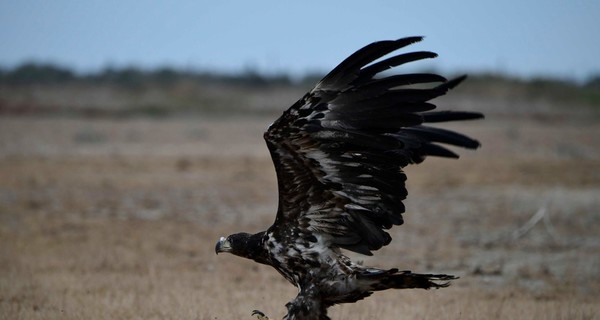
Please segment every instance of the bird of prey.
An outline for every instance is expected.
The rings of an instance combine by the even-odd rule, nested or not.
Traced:
[[[426,125],[430,123],[483,118],[481,113],[453,111],[433,111],[436,107],[431,100],[444,94],[464,80],[465,76],[449,80],[439,75],[430,73],[382,74],[386,70],[417,60],[437,57],[435,53],[424,51],[396,53],[398,49],[422,40],[422,37],[408,37],[395,40],[374,42],[360,49],[339,64],[270,126],[264,135],[277,175],[279,198],[275,221],[267,230],[253,234],[237,233],[220,239],[216,245],[216,253],[228,252],[272,267],[299,289],[298,295],[287,304],[286,320],[328,320],[327,308],[336,304],[356,302],[379,290],[417,288],[428,289],[446,287],[455,276],[443,274],[423,274],[364,266],[349,259],[341,249],[368,255],[391,242],[391,237],[385,230],[403,223],[404,206],[402,202],[407,196],[403,167],[421,162],[428,156],[459,158],[446,144],[475,150],[480,143],[462,134]]]

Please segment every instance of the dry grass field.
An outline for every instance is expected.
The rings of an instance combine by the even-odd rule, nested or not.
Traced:
[[[135,117],[122,119],[57,116],[2,116],[0,120],[0,319],[251,319],[250,311],[258,308],[275,320],[285,315],[284,304],[296,295],[296,289],[270,268],[229,255],[214,255],[214,245],[218,237],[236,231],[261,231],[273,222],[276,205],[275,175],[261,133],[277,115],[263,112],[258,116],[195,115],[160,118]],[[461,160],[428,159],[421,165],[407,169],[409,194],[404,225],[391,230],[394,241],[371,257],[352,256],[368,264],[427,272],[449,273],[462,277],[449,288],[429,291],[390,291],[377,293],[362,302],[331,308],[332,319],[600,319],[600,116],[594,108],[549,106],[547,102],[457,98],[439,103],[482,111],[488,117],[483,121],[454,124],[450,126],[478,138],[484,146],[475,152],[460,150]]]

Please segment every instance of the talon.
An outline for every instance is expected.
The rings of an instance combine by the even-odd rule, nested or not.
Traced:
[[[251,315],[254,316],[256,316],[258,320],[270,320],[264,313],[259,310],[253,310]]]

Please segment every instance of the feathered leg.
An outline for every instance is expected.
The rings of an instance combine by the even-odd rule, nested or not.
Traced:
[[[288,311],[287,315],[284,318],[284,320],[331,320],[327,315],[327,307],[321,299],[319,291],[315,285],[310,282],[306,287],[302,287],[297,297],[286,304]]]

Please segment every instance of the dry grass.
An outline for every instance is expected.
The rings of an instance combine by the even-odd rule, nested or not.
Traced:
[[[297,292],[273,270],[233,256],[214,254],[214,244],[219,236],[235,231],[257,231],[271,224],[276,207],[275,176],[260,134],[272,118],[225,118],[97,120],[58,118],[0,118],[0,319],[250,319],[250,310],[259,308],[275,319],[283,317],[285,305]],[[597,122],[566,121],[550,123],[527,117],[513,119],[491,113],[486,121],[463,124],[461,130],[480,138],[485,147],[475,153],[464,152],[461,161],[429,159],[421,166],[408,169],[410,195],[407,204],[406,225],[392,229],[393,242],[373,257],[354,256],[374,265],[410,269],[416,272],[445,272],[462,276],[450,288],[432,291],[387,291],[361,302],[332,308],[333,319],[600,319],[600,236],[597,229],[600,222],[600,127]],[[551,229],[540,223],[520,238],[511,238],[512,232],[522,226],[542,205],[547,208]]]

